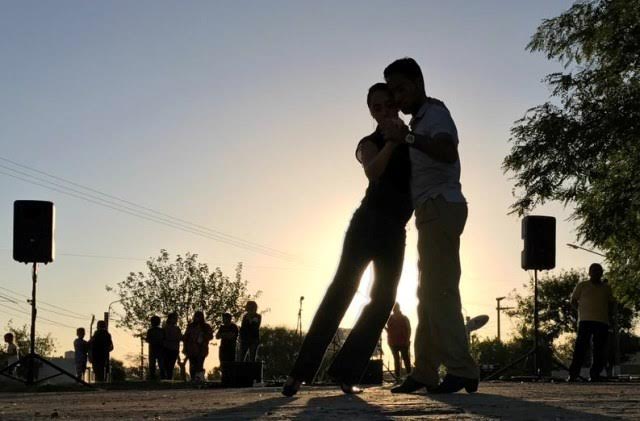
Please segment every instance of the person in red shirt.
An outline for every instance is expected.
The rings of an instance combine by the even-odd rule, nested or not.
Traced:
[[[404,315],[401,311],[399,303],[396,303],[393,309],[393,312],[388,321],[386,327],[388,344],[392,352],[394,360],[394,365],[396,380],[399,381],[401,372],[401,357],[408,375],[411,371],[410,352],[411,325],[408,317]]]

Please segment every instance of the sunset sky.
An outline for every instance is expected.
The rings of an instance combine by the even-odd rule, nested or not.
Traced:
[[[549,91],[540,81],[548,73],[561,70],[560,65],[524,49],[540,20],[558,15],[570,6],[571,1],[456,1],[304,1],[156,1],[50,2],[4,1],[0,7],[0,313],[0,326],[27,323],[25,296],[30,293],[30,268],[12,260],[12,202],[17,199],[51,200],[56,203],[57,260],[41,270],[38,295],[42,303],[38,332],[54,334],[59,355],[72,348],[75,326],[88,326],[92,313],[98,318],[117,297],[104,289],[124,279],[130,271],[144,270],[144,260],[165,248],[172,254],[198,253],[200,260],[231,274],[237,261],[244,262],[251,292],[260,290],[264,324],[295,327],[299,297],[304,295],[303,326],[306,330],[335,269],[346,226],[368,183],[353,153],[358,140],[375,129],[364,100],[369,85],[382,80],[383,68],[395,59],[411,55],[422,67],[429,95],[445,100],[459,128],[463,191],[469,203],[469,218],[462,240],[462,300],[467,315],[489,314],[491,322],[478,332],[481,336],[496,336],[495,298],[521,288],[530,275],[520,268],[520,220],[508,213],[513,183],[501,170],[501,162],[509,149],[509,128],[527,109],[548,99]],[[63,183],[34,169],[243,240],[297,256],[294,260],[273,257],[140,218],[25,181],[30,180],[60,190]],[[585,267],[599,257],[564,246],[577,240],[569,211],[554,203],[535,212],[557,217],[557,270]],[[397,298],[416,327],[416,230],[412,220],[408,225],[407,254]],[[113,329],[117,359],[139,351],[139,345],[126,330]],[[367,273],[342,326],[349,328],[366,300],[370,278]],[[505,316],[502,328],[508,332],[513,323]]]

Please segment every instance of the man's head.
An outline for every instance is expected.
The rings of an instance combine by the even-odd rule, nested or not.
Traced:
[[[150,322],[152,327],[156,327],[160,326],[161,320],[159,316],[155,315],[150,318]]]
[[[83,339],[85,336],[85,329],[81,327],[79,328],[77,328],[76,333],[78,338]]]
[[[223,324],[227,325],[231,324],[232,320],[232,315],[229,313],[224,313],[223,312],[222,317]]]
[[[393,313],[397,314],[401,314],[401,311],[400,304],[396,302],[393,308]]]
[[[97,329],[100,330],[106,330],[107,328],[106,322],[103,320],[99,320],[97,323]]]
[[[14,337],[13,333],[9,332],[4,335],[4,341],[9,344],[13,343]]]
[[[384,77],[394,97],[397,107],[405,114],[413,114],[417,112],[424,102],[426,98],[424,79],[420,67],[414,59],[406,57],[395,61],[385,68],[384,73]]]
[[[601,265],[597,263],[594,263],[590,265],[589,270],[589,275],[591,282],[597,283],[601,283],[603,274],[603,269]]]
[[[205,323],[205,319],[204,314],[202,311],[196,311],[194,314],[193,319],[193,323],[198,324],[203,324]]]
[[[172,312],[167,315],[167,324],[175,325],[178,321],[178,317],[177,313],[173,312]]]

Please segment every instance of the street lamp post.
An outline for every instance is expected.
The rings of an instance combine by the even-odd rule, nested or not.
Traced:
[[[496,305],[497,315],[497,336],[498,342],[501,342],[501,325],[500,321],[501,311],[504,310],[512,309],[514,307],[501,307],[500,303],[503,299],[507,298],[503,296],[504,297],[496,297],[497,307]]]
[[[105,322],[107,326],[107,330],[109,329],[109,325],[110,315],[112,305],[122,301],[122,299],[117,300],[113,301],[108,305],[108,310],[105,314]]]
[[[606,255],[587,248],[582,247],[574,244],[568,243],[566,245],[571,248],[575,249],[579,249],[596,255],[603,257],[606,257]]]

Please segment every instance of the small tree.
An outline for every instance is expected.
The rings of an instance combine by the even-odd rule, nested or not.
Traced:
[[[238,263],[233,279],[224,275],[220,268],[210,271],[208,265],[197,260],[197,254],[188,253],[183,257],[179,254],[172,262],[168,252],[163,249],[158,257],[147,260],[147,272],[130,273],[128,277],[114,288],[107,286],[108,291],[114,290],[120,298],[124,313],[118,325],[126,328],[138,335],[142,335],[149,328],[149,318],[153,315],[164,316],[171,312],[177,312],[180,324],[184,329],[196,310],[204,310],[205,316],[215,329],[221,324],[220,315],[224,312],[230,312],[236,320],[243,312],[243,306],[246,301],[257,296],[247,293],[247,281],[242,279],[242,263]]]
[[[259,358],[265,362],[263,372],[265,379],[276,379],[287,376],[291,369],[294,363],[302,343],[302,338],[295,330],[284,327],[271,327],[265,326],[260,329],[260,339]]]
[[[19,352],[21,356],[27,355],[30,351],[30,329],[26,324],[20,327],[14,326],[12,321],[10,319],[6,327],[6,331],[14,334],[14,342],[18,348]],[[44,336],[36,334],[35,345],[35,352],[44,357],[52,357],[55,352],[55,342],[50,333],[48,333]]]

